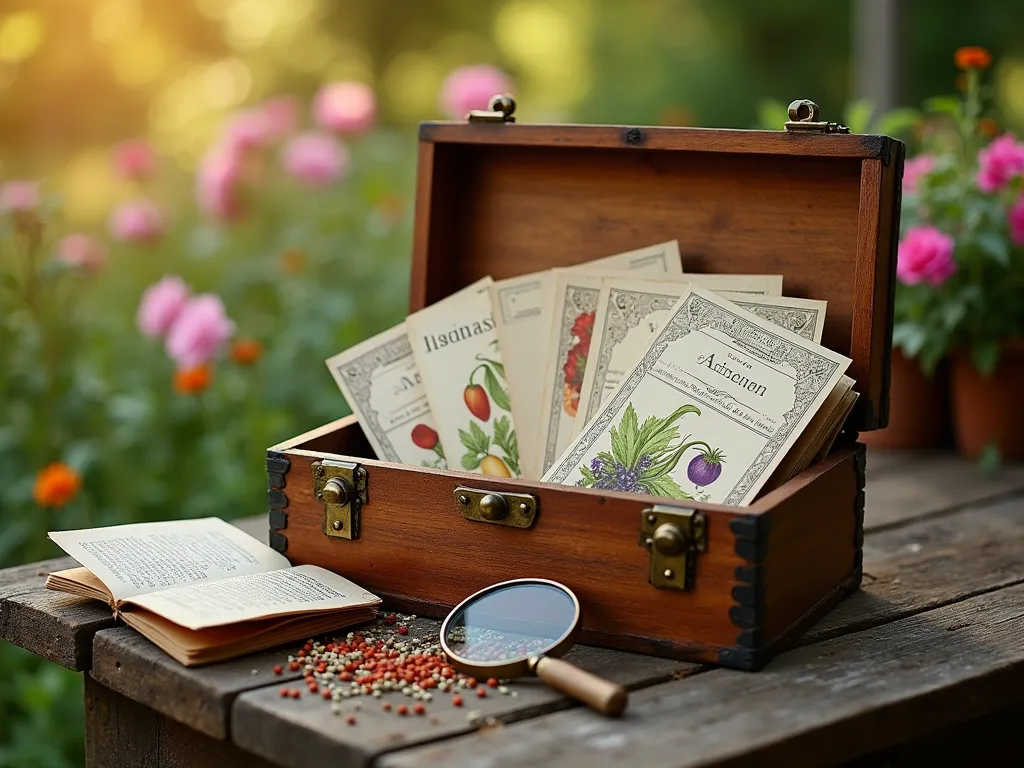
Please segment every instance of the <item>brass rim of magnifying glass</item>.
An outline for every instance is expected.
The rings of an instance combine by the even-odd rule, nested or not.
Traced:
[[[559,657],[565,654],[572,646],[579,631],[580,605],[575,593],[563,584],[551,580],[536,578],[521,578],[498,583],[482,589],[466,598],[451,611],[441,626],[440,635],[441,646],[448,658],[457,666],[463,666],[472,672],[486,671],[492,676],[499,678],[509,678],[521,676],[527,672],[533,672],[538,657]],[[542,654],[534,654],[511,661],[499,662],[477,662],[465,659],[452,651],[449,647],[447,641],[448,628],[453,618],[457,617],[468,604],[484,595],[517,584],[541,584],[548,585],[560,590],[569,596],[573,603],[574,613],[571,625],[567,631],[558,641]]]

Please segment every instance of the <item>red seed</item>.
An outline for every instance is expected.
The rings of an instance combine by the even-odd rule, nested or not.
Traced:
[[[354,715],[350,715],[346,717],[346,721],[348,725],[355,725],[357,721],[355,716]]]
[[[479,698],[483,698],[487,696],[487,692],[485,688],[481,687],[476,689],[476,694]]]
[[[497,688],[499,684],[498,680],[495,678],[489,678],[487,681],[487,685],[492,688]]]
[[[472,688],[477,688],[477,681],[475,677],[469,677],[466,681],[467,687]]]
[[[297,689],[293,689],[290,691],[290,695],[292,699],[299,699],[301,695],[300,691]]]
[[[282,665],[275,665],[273,668],[273,672],[274,674],[279,676],[283,673],[283,669]]]
[[[304,650],[300,650],[297,654],[297,658],[304,658],[306,655],[306,650],[302,649]]]
[[[392,708],[392,704],[387,702],[383,703],[382,707],[385,712],[390,712]]]
[[[418,703],[413,706],[413,712],[418,715],[424,715],[426,710],[422,703]]]
[[[408,707],[405,705],[399,705],[397,709],[397,714],[404,716],[408,714]]]
[[[463,698],[459,695],[454,695],[452,698],[452,702],[453,706],[460,707],[463,705]]]
[[[408,632],[408,627],[406,626],[400,626],[397,630],[398,634],[402,635],[406,635]]]
[[[282,687],[279,691],[279,695],[283,698],[288,697],[290,694],[289,689],[285,687]]]
[[[310,693],[314,693],[314,694],[318,692],[318,687],[317,683],[313,682],[309,682],[308,687]]]
[[[324,689],[322,693],[322,697],[325,699],[329,699],[331,698],[331,694],[330,690],[326,689]]]
[[[295,661],[289,663],[288,667],[290,671],[298,671],[300,667],[299,663]]]

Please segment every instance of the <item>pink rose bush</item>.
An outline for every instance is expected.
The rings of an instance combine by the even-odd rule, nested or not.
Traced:
[[[58,245],[57,254],[58,260],[67,266],[85,271],[95,272],[102,268],[106,263],[108,256],[106,248],[98,241],[87,235],[78,233],[65,236]]]
[[[21,180],[11,180],[0,185],[0,212],[4,213],[13,212],[25,212],[33,210],[38,207],[40,200],[39,184],[33,181]]]
[[[244,213],[244,198],[243,159],[239,154],[225,147],[217,146],[209,151],[200,164],[196,176],[196,198],[199,209],[206,214],[223,222],[230,222],[239,219]]]
[[[953,259],[955,240],[932,226],[921,226],[910,230],[900,244],[898,249],[897,276],[903,282],[909,285],[927,283],[935,287],[942,286],[956,271],[956,264]]]
[[[123,142],[115,147],[112,160],[115,172],[122,178],[133,181],[145,181],[151,179],[158,169],[159,159],[157,154],[149,143],[143,139],[134,139]]]
[[[978,153],[978,170],[976,179],[979,188],[984,192],[993,193],[1003,189],[1011,179],[1024,174],[1024,144],[1018,143],[1013,135],[1007,134],[995,139]]]
[[[373,92],[367,85],[356,82],[336,82],[324,86],[316,95],[313,106],[313,115],[316,122],[321,128],[342,134],[355,135],[366,133],[374,126],[376,119],[376,100]]]
[[[511,79],[502,70],[490,65],[472,65],[453,70],[445,79],[440,96],[440,107],[447,116],[455,120],[464,120],[469,111],[477,109],[488,109],[491,98],[496,95],[506,93],[512,90]]]
[[[141,333],[150,338],[161,338],[166,336],[188,302],[191,294],[189,286],[178,276],[167,276],[152,285],[143,293],[136,317],[136,324]]]
[[[1017,245],[1024,246],[1024,196],[1020,196],[1010,209],[1007,216],[1011,239]]]
[[[139,199],[123,202],[112,211],[109,223],[110,232],[115,239],[125,242],[145,244],[157,241],[166,231],[167,222],[160,208],[148,198]]]
[[[308,187],[317,188],[331,186],[347,174],[350,162],[348,151],[338,140],[329,134],[318,132],[307,132],[293,137],[284,147],[282,158],[282,165],[286,173]]]
[[[188,369],[207,363],[219,352],[234,333],[235,325],[227,316],[221,299],[213,294],[201,294],[190,299],[181,310],[168,331],[165,344],[167,353],[177,364],[180,369]]]
[[[904,166],[903,187],[904,192],[909,193],[913,193],[917,191],[920,180],[934,171],[936,166],[936,161],[934,157],[930,155],[920,155],[914,158],[907,159]]]

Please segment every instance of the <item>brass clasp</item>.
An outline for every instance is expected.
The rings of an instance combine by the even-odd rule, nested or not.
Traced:
[[[691,509],[681,509],[657,505],[642,511],[641,519],[640,545],[650,551],[650,566],[649,581],[654,587],[684,590],[692,589],[694,580],[695,566],[698,553],[706,551],[707,541],[706,517],[701,513]]]
[[[531,528],[537,512],[537,499],[529,494],[487,491],[460,486],[454,490],[454,500],[463,517],[468,520],[522,528]]]
[[[517,104],[511,95],[499,94],[491,98],[488,110],[473,110],[468,113],[467,120],[472,123],[479,122],[504,123],[515,123],[515,118],[513,114]]]
[[[819,119],[819,107],[815,102],[805,99],[793,101],[789,106],[788,111],[789,120],[785,124],[785,130],[791,132],[813,132],[830,134],[835,133],[850,133],[850,129],[837,123],[821,121]]]
[[[329,460],[313,462],[312,468],[314,479],[314,496],[323,503],[324,511],[323,531],[326,536],[351,540],[360,538],[361,506],[368,502],[367,481],[367,471],[358,464],[353,462]]]

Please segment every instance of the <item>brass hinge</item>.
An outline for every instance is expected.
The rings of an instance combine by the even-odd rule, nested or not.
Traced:
[[[491,98],[488,110],[473,110],[468,113],[467,120],[472,123],[515,123],[515,118],[513,114],[516,107],[516,103],[512,96],[505,94],[499,94]]]
[[[785,130],[792,132],[812,132],[830,134],[850,134],[850,129],[837,123],[831,122],[819,121],[819,106],[811,100],[794,100],[789,106],[788,113],[790,120],[785,123]]]
[[[471,521],[483,522],[521,528],[531,528],[537,513],[537,499],[533,495],[505,492],[497,492],[475,489],[459,485],[453,493],[456,504],[464,518]]]
[[[707,541],[707,528],[705,515],[695,510],[656,505],[643,510],[641,517],[640,545],[650,551],[650,565],[649,582],[657,588],[687,590],[693,588],[696,561],[698,553],[706,551]]]
[[[314,479],[314,496],[324,504],[323,532],[326,536],[351,540],[360,538],[361,506],[368,503],[367,478],[367,471],[355,462],[325,460],[313,462],[312,468]]]

